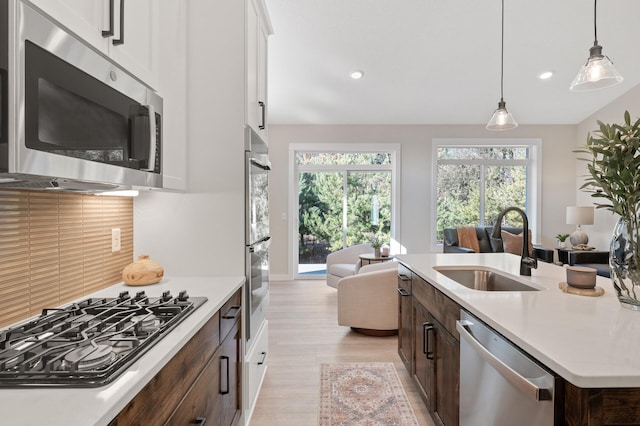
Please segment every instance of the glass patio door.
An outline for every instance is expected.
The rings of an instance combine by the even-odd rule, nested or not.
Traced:
[[[391,171],[353,170],[344,166],[341,170],[324,171],[320,170],[298,171],[298,237],[297,275],[305,279],[324,278],[326,273],[326,258],[328,254],[347,246],[369,242],[372,236],[377,235],[389,244],[391,235]]]

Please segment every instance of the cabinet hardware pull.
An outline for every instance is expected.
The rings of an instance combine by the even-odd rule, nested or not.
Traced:
[[[403,274],[399,274],[398,276],[400,280],[405,281],[409,281],[412,279],[407,276]]]
[[[204,425],[207,419],[206,417],[198,416],[193,422],[193,424],[200,425]]]
[[[261,124],[259,125],[259,129],[262,130],[264,130],[266,125],[266,105],[263,101],[259,101],[258,104],[261,109]]]
[[[263,365],[265,362],[267,354],[266,352],[261,352],[262,358],[257,364],[258,365]]]
[[[434,353],[429,351],[429,332],[430,332],[434,331],[434,327],[431,323],[427,322],[426,322],[424,323],[423,324],[423,352],[426,356],[427,359],[434,360]]]
[[[405,297],[407,296],[411,296],[411,295],[406,289],[402,288],[398,288],[397,290],[400,295]]]
[[[228,313],[223,314],[222,317],[224,319],[236,319],[240,316],[241,312],[241,307],[239,306],[231,306],[227,312]]]
[[[124,4],[124,0],[120,0],[120,31],[119,38],[113,40],[113,45],[120,45],[124,44],[124,18],[125,14],[124,10],[125,8]]]
[[[109,0],[109,29],[105,31],[104,29],[102,32],[102,36],[106,38],[106,37],[110,37],[114,35],[114,0]]]
[[[225,361],[226,367],[226,373],[224,374],[223,375],[221,371],[221,377],[225,377],[226,378],[226,382],[224,383],[224,387],[223,389],[223,384],[221,379],[220,388],[220,394],[224,395],[229,393],[229,386],[230,372],[229,357],[227,356],[221,356],[221,370],[222,368],[222,361]]]

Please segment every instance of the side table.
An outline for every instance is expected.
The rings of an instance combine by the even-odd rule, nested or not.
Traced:
[[[557,249],[559,262],[570,265],[581,264],[608,264],[609,260],[609,251],[587,250]]]
[[[363,254],[359,255],[359,257],[362,261],[363,265],[365,261],[369,264],[373,262],[383,262],[388,261],[393,259],[394,257],[393,255],[383,256],[377,256],[373,253],[365,253],[367,254]]]

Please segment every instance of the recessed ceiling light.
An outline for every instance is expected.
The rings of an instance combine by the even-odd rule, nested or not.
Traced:
[[[350,73],[350,77],[355,80],[361,79],[364,75],[364,72],[360,70],[355,70]]]
[[[542,80],[546,80],[552,77],[553,76],[553,72],[551,71],[547,71],[542,73],[537,77]]]

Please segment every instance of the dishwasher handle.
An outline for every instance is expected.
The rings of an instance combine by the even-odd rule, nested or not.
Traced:
[[[469,326],[474,324],[466,320],[460,320],[456,322],[456,328],[460,335],[460,338],[465,340],[477,353],[479,356],[489,364],[500,374],[513,385],[530,397],[538,401],[552,400],[552,391],[548,388],[538,386],[529,379],[519,374],[489,351],[470,333]]]

